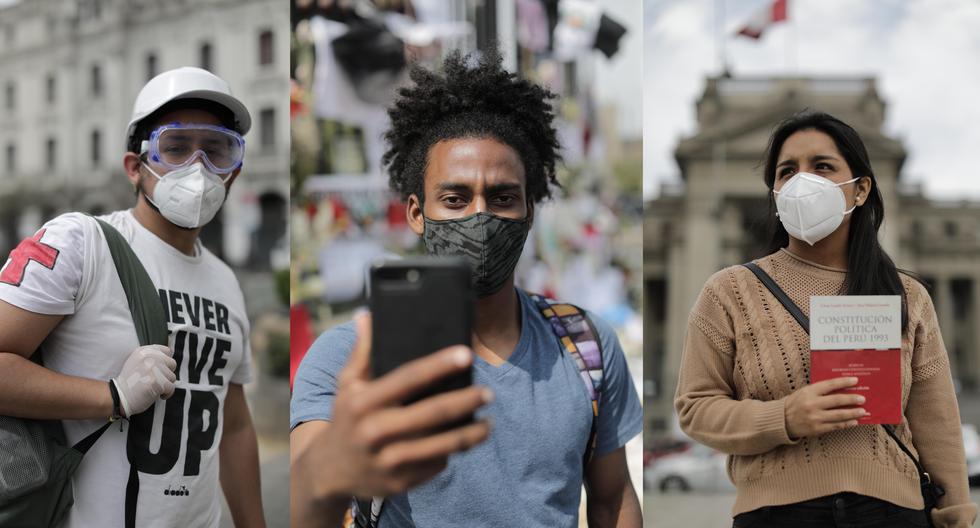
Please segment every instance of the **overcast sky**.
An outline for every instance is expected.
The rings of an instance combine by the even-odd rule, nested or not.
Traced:
[[[875,75],[878,79],[877,87],[886,104],[885,132],[902,140],[909,154],[903,172],[903,182],[921,182],[929,196],[940,198],[967,198],[980,200],[980,3],[975,0],[877,0],[869,3],[850,0],[790,0],[790,21],[772,26],[760,40],[726,37],[725,47],[733,75]],[[679,171],[671,153],[679,138],[695,132],[694,104],[704,87],[704,78],[720,71],[715,33],[715,8],[724,4],[727,34],[768,0],[644,0],[644,190],[647,197],[655,196],[662,183],[678,181]]]

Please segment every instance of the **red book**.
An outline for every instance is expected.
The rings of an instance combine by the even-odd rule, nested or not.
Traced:
[[[901,391],[901,296],[814,296],[810,298],[811,383],[835,378],[853,376],[859,380],[857,385],[839,392],[863,395],[867,400],[862,407],[871,414],[858,420],[860,424],[898,424],[902,422]]]

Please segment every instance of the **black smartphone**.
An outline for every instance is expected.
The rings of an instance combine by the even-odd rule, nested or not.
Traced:
[[[405,363],[453,345],[471,346],[471,332],[474,302],[468,265],[461,259],[441,257],[415,257],[406,259],[382,261],[373,265],[370,274],[369,306],[372,314],[372,339],[371,362],[373,377],[380,377]],[[405,403],[418,400],[437,393],[463,388],[472,384],[472,372],[468,369],[421,392]]]

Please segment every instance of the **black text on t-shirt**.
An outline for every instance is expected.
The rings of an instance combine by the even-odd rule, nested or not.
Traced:
[[[172,396],[162,404],[164,413],[159,446],[155,453],[150,448],[153,425],[154,408],[132,418],[130,424],[127,450],[131,464],[141,473],[154,474],[168,474],[179,461],[182,447],[185,451],[183,476],[197,476],[200,472],[202,453],[212,449],[221,418],[219,399],[214,391],[179,386],[182,380],[185,384],[220,387],[225,384],[228,355],[232,349],[232,337],[229,322],[229,310],[225,304],[203,297],[175,291],[160,289],[158,293],[171,328],[173,357],[176,362],[178,386]],[[188,430],[185,446],[181,446],[185,424]]]

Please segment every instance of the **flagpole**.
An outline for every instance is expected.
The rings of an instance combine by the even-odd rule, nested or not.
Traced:
[[[798,39],[796,33],[796,23],[795,19],[790,10],[795,0],[786,0],[785,8],[786,10],[786,18],[788,22],[786,38],[786,61],[787,75],[797,77],[799,76],[798,61]]]
[[[790,19],[791,28],[793,33],[794,45],[793,44],[794,52],[794,68],[798,77],[800,75],[799,54],[799,43],[800,41],[798,33],[798,25],[796,21],[796,16],[792,19]],[[789,4],[793,3],[788,0],[787,9],[789,9]],[[787,12],[787,17],[789,16],[789,12]]]
[[[723,75],[727,69],[727,64],[725,48],[725,36],[724,32],[725,10],[725,0],[715,0],[714,5],[714,19],[715,45],[718,64],[718,76]]]

